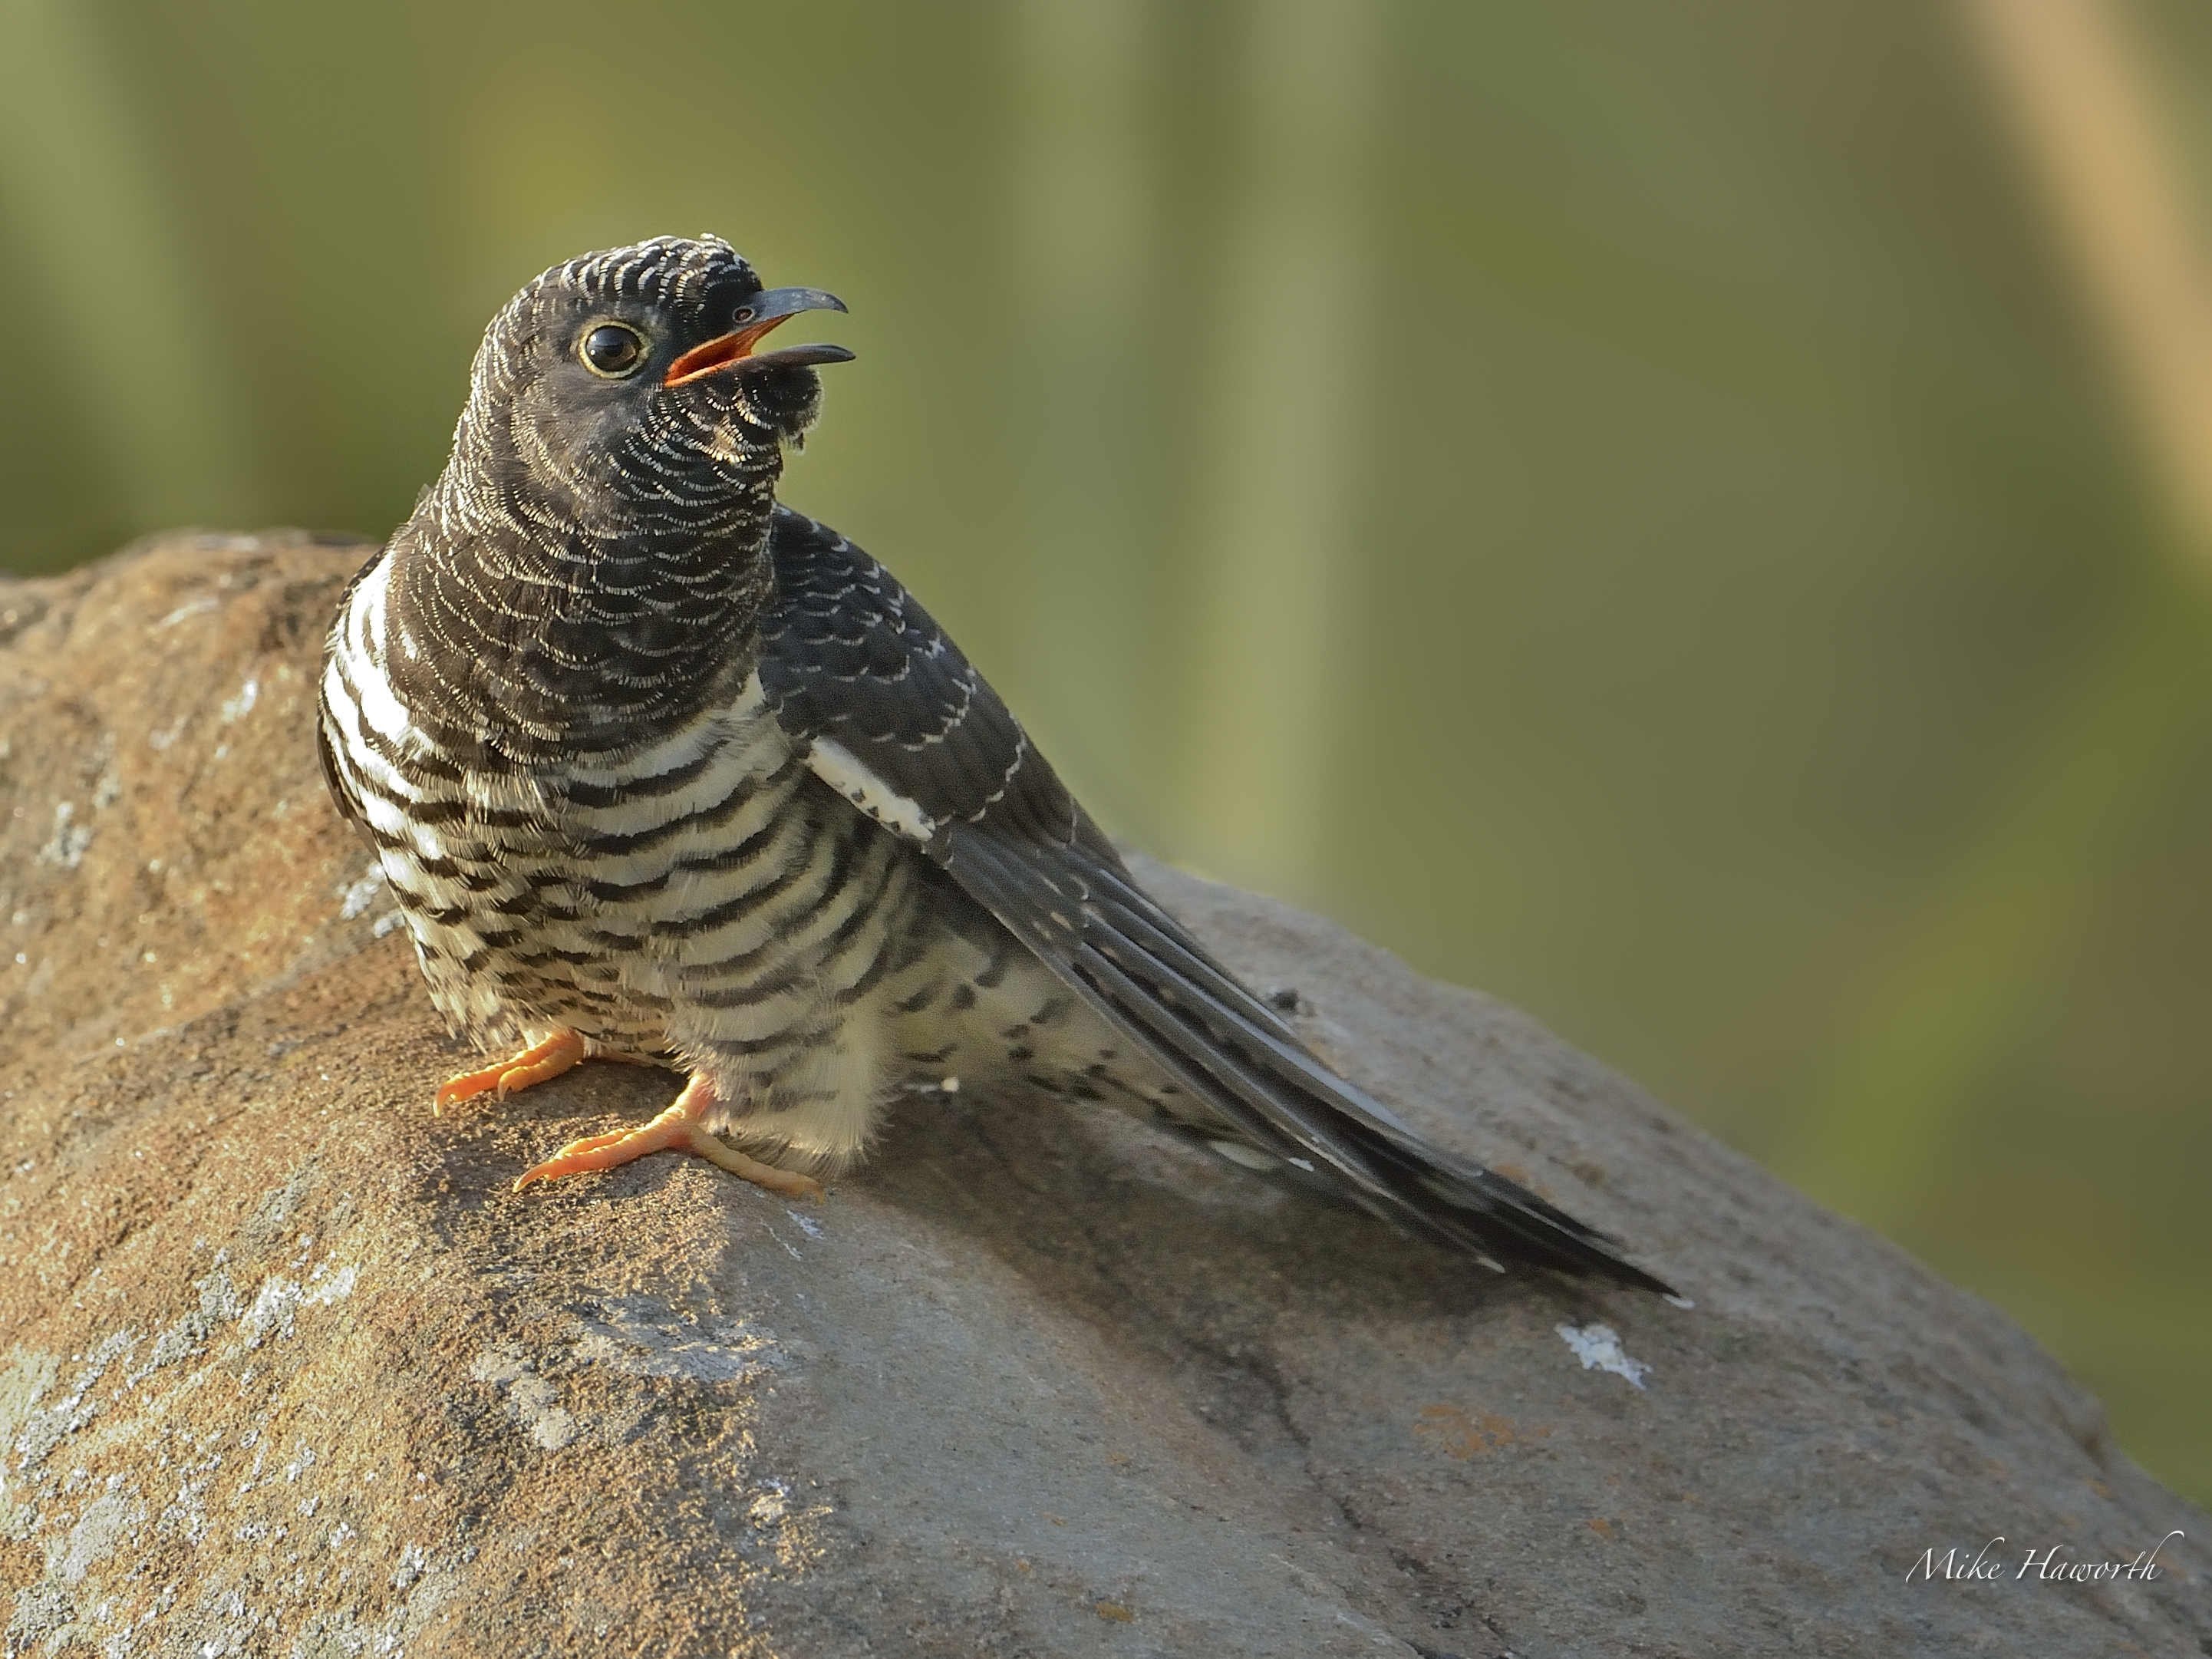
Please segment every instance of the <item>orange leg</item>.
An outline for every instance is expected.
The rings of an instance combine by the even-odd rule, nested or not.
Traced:
[[[823,1188],[814,1178],[756,1160],[707,1131],[702,1120],[719,1098],[703,1076],[693,1074],[674,1103],[646,1125],[631,1130],[592,1136],[571,1142],[551,1158],[526,1171],[514,1183],[518,1191],[532,1182],[579,1173],[611,1169],[659,1151],[677,1151],[700,1157],[752,1183],[787,1196],[821,1199]]]
[[[577,1065],[586,1057],[586,1044],[574,1032],[562,1030],[515,1055],[484,1068],[457,1076],[440,1086],[434,1097],[434,1115],[441,1115],[444,1107],[491,1091],[499,1098],[558,1076]]]

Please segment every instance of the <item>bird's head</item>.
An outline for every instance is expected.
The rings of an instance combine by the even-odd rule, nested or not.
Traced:
[[[583,256],[547,270],[520,291],[489,325],[472,371],[470,397],[456,433],[454,465],[471,489],[488,489],[534,516],[548,513],[590,532],[707,531],[732,514],[765,507],[781,468],[783,443],[799,440],[819,410],[817,365],[850,360],[850,351],[825,343],[757,350],[764,336],[801,311],[846,309],[832,295],[808,288],[765,289],[749,264],[720,238],[662,238]]]

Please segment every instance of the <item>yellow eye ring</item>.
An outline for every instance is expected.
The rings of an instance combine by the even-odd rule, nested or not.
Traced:
[[[591,372],[605,379],[622,379],[634,374],[647,356],[647,343],[642,333],[625,324],[602,321],[587,329],[579,340],[578,356]]]

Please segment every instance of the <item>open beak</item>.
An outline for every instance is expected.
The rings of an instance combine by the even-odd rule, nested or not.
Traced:
[[[720,371],[757,368],[816,365],[851,361],[854,354],[844,348],[828,344],[803,344],[755,356],[753,346],[789,318],[806,311],[848,309],[836,296],[817,289],[794,287],[765,290],[753,296],[734,313],[735,329],[684,353],[670,365],[663,384],[675,386]]]

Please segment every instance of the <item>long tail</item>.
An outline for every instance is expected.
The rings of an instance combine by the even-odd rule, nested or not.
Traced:
[[[1196,1097],[1206,1103],[1255,1144],[1314,1174],[1333,1173],[1349,1197],[1395,1225],[1488,1261],[1493,1253],[1575,1274],[1599,1274],[1665,1296],[1672,1287],[1617,1255],[1613,1241],[1505,1176],[1429,1145],[1377,1102],[1322,1064],[1279,1017],[1219,966],[1115,861],[1085,858],[1082,872],[1087,885],[1080,941],[1071,951],[1041,952],[1050,966]],[[973,889],[988,889],[994,872],[977,868],[972,847],[965,878]]]

